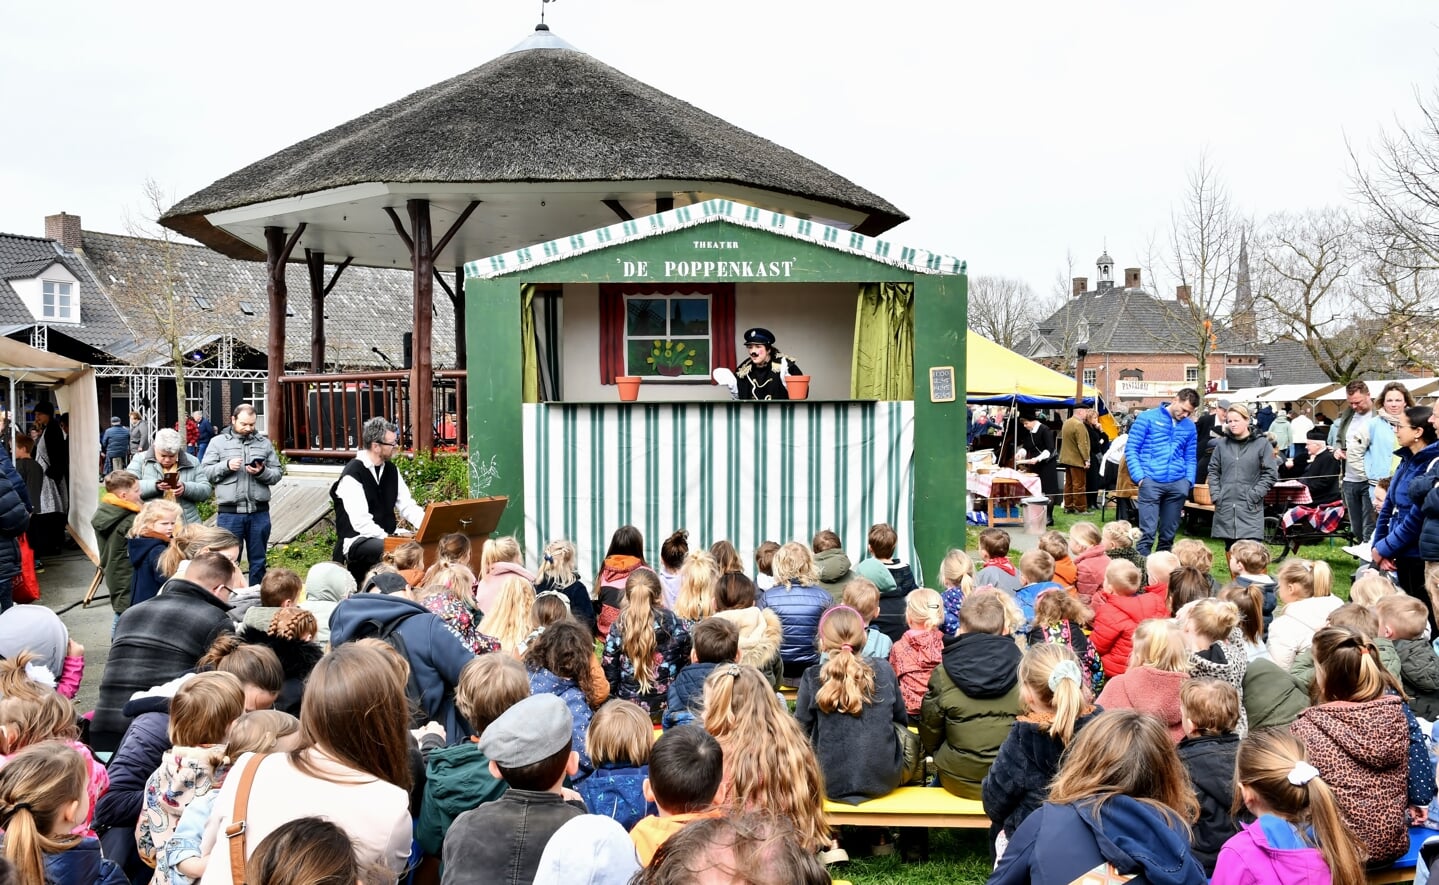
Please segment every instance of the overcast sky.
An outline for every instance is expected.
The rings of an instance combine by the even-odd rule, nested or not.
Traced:
[[[703,3],[654,0],[560,0],[546,8],[554,32],[613,67],[824,164],[901,207],[913,219],[890,234],[894,240],[964,257],[973,273],[1020,276],[1046,295],[1072,251],[1077,275],[1094,276],[1093,260],[1106,245],[1120,268],[1139,263],[1184,191],[1185,173],[1207,152],[1241,209],[1254,217],[1348,201],[1347,138],[1363,153],[1384,128],[1414,117],[1414,92],[1439,84],[1439,5],[1430,0],[1243,2],[954,3],[752,0]],[[0,33],[0,83],[5,123],[0,132],[0,232],[43,235],[43,216],[61,211],[81,215],[87,229],[124,233],[125,211],[136,214],[147,175],[177,199],[282,148],[493,58],[526,37],[538,19],[539,0],[360,0],[247,5],[143,0],[135,3],[7,3]]]

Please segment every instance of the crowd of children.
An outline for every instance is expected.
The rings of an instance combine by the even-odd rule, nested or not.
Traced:
[[[1170,882],[1291,882],[1304,870],[1347,884],[1408,849],[1408,827],[1436,795],[1422,719],[1439,716],[1439,659],[1429,642],[1426,608],[1382,578],[1364,577],[1344,606],[1325,563],[1289,558],[1272,570],[1263,546],[1237,542],[1228,553],[1232,582],[1214,582],[1203,544],[1141,558],[1129,523],[1077,524],[1066,535],[1048,531],[1015,565],[1005,531],[981,531],[977,558],[955,549],[943,559],[935,590],[919,586],[890,525],[870,529],[866,557],[852,567],[833,531],[757,549],[752,579],[729,541],[691,550],[688,532],[670,534],[651,567],[639,529],[618,528],[590,585],[568,540],[547,543],[535,574],[513,538],[489,539],[475,558],[464,536],[448,536],[428,565],[414,544],[392,552],[358,590],[341,567],[324,562],[304,576],[272,568],[231,613],[235,623],[182,678],[137,694],[123,710],[128,728],[106,769],[86,748],[71,701],[83,671],[83,652],[31,606],[0,615],[0,818],[6,856],[28,881],[60,884],[306,882],[296,870],[335,869],[349,881],[495,882],[650,881],[658,868],[746,848],[799,882],[823,880],[823,863],[877,837],[832,831],[823,802],[861,803],[915,783],[980,801],[991,821],[997,881],[1070,881],[1105,866],[1127,875],[1163,867]],[[107,561],[124,553],[132,571],[120,609],[148,604],[196,556],[239,549],[234,536],[184,524],[178,506],[135,502],[127,473],[107,477],[100,544]],[[382,599],[403,601],[405,628],[360,630]],[[777,690],[794,686],[792,712]]]

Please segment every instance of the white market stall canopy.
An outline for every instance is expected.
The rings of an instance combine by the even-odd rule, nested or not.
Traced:
[[[1372,397],[1378,398],[1384,387],[1391,383],[1396,382],[1406,387],[1414,397],[1433,397],[1439,388],[1439,378],[1423,378],[1391,379],[1366,381]],[[1336,389],[1316,398],[1321,401],[1342,401],[1347,400],[1347,394],[1344,386],[1336,385]]]
[[[1272,386],[1244,388],[1231,391],[1216,391],[1205,394],[1205,398],[1210,401],[1227,400],[1231,402],[1239,402],[1243,403],[1256,402],[1269,399],[1268,393],[1276,388]]]
[[[99,448],[98,407],[94,373],[91,366],[0,336],[0,374],[9,379],[9,402],[11,410],[15,408],[16,385],[21,382],[60,385],[54,392],[56,412],[70,414],[68,442],[70,453],[69,506],[68,523],[72,535],[92,560],[97,560],[97,547],[91,520],[98,505],[99,489],[95,467]]]
[[[1286,384],[1273,387],[1263,399],[1271,402],[1280,403],[1315,400],[1341,386],[1333,382],[1325,382],[1320,384],[1309,383],[1299,384]]]

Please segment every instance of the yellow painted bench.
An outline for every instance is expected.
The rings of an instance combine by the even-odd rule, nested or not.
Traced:
[[[830,826],[910,826],[933,827],[987,828],[991,825],[979,800],[961,799],[938,787],[902,787],[885,796],[856,805],[850,805],[827,800],[823,806]]]

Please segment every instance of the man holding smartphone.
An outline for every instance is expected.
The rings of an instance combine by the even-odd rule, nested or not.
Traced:
[[[248,578],[252,586],[260,583],[266,571],[267,546],[271,531],[270,507],[271,487],[283,477],[283,471],[271,441],[256,432],[257,420],[254,406],[243,402],[232,409],[232,424],[210,441],[201,466],[217,492],[217,525],[235,534],[241,541],[249,567]]]

